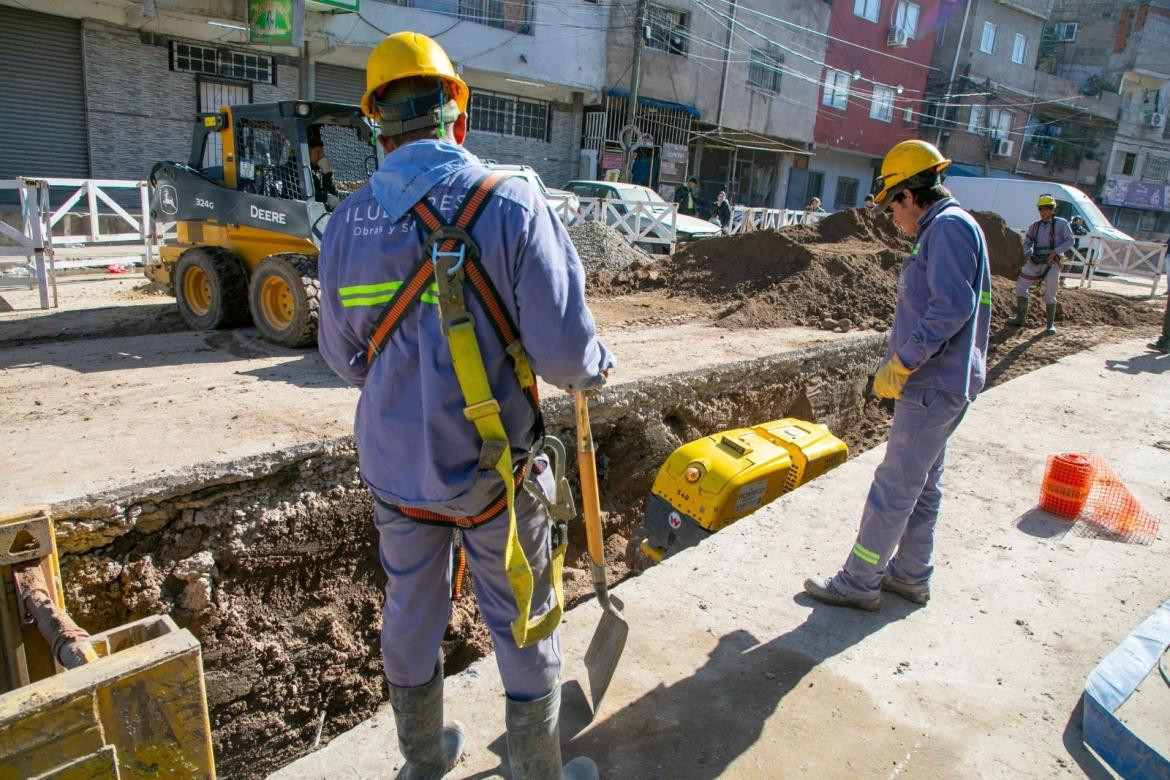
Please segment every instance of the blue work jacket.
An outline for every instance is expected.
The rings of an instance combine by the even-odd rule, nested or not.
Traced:
[[[386,302],[419,263],[426,230],[410,211],[425,196],[450,223],[467,194],[487,169],[463,147],[424,139],[393,150],[367,184],[345,199],[334,212],[323,237],[318,266],[321,290],[318,344],[325,361],[346,381],[361,388],[354,427],[362,478],[382,501],[455,516],[471,516],[483,510],[503,489],[495,471],[478,471],[481,441],[473,424],[463,414],[465,403],[455,375],[447,337],[442,333],[434,287],[425,293],[372,364],[366,365],[366,343]],[[540,193],[522,178],[511,177],[499,185],[470,232],[481,253],[480,262],[515,323],[534,370],[547,381],[566,390],[597,387],[615,360],[595,335],[594,320],[584,300],[584,269],[567,233]],[[535,437],[536,415],[524,395],[486,313],[468,289],[465,303],[476,322],[476,335],[516,464],[525,457]]]
[[[1048,221],[1038,220],[1031,224],[1025,234],[1023,245],[1025,255],[1043,261],[1052,252],[1062,254],[1073,247],[1075,238],[1069,222],[1061,217],[1054,216]]]
[[[896,352],[905,366],[916,371],[908,379],[906,389],[937,389],[964,396],[973,401],[984,385],[991,309],[991,281],[986,239],[978,223],[953,197],[933,203],[918,221],[919,232],[911,254],[904,259],[898,285],[898,294],[894,323],[890,333],[887,360]]]

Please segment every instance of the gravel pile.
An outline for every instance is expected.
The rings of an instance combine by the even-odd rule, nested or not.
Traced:
[[[647,262],[651,260],[648,254],[633,246],[615,229],[601,222],[595,221],[588,221],[569,227],[568,231],[571,239],[576,248],[587,274],[602,270],[613,272],[620,271],[637,262]]]

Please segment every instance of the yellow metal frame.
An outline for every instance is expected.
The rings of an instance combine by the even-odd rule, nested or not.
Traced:
[[[49,584],[52,597],[57,606],[64,608],[64,598],[54,533],[48,506],[35,506],[0,513],[0,597],[0,639],[3,643],[3,651],[0,655],[0,694],[54,675],[57,669],[51,649],[34,625],[23,625],[23,609],[16,600],[12,569],[13,565],[38,560],[45,582]]]

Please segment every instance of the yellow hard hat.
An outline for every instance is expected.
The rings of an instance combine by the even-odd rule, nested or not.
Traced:
[[[1037,208],[1050,207],[1055,208],[1057,204],[1055,198],[1049,194],[1042,194],[1038,199],[1036,204]]]
[[[898,143],[887,154],[882,163],[881,175],[874,183],[875,200],[878,204],[885,205],[886,200],[894,189],[916,175],[927,172],[940,172],[950,165],[951,161],[945,158],[933,144],[919,140],[909,140]]]
[[[366,90],[361,99],[361,109],[366,116],[375,121],[379,120],[379,113],[373,103],[374,95],[387,83],[410,77],[421,76],[442,79],[450,93],[448,98],[456,100],[460,113],[466,113],[469,97],[469,87],[456,73],[448,56],[437,42],[422,34],[404,31],[386,37],[371,53],[368,59],[366,71]]]

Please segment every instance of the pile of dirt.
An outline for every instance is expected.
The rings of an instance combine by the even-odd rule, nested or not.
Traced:
[[[568,228],[568,232],[587,273],[591,273],[603,270],[614,272],[620,271],[636,263],[650,262],[650,258],[646,253],[634,247],[615,229],[601,222],[595,221],[586,221]]]
[[[848,320],[851,327],[881,331],[888,329],[894,314],[901,261],[914,245],[887,217],[853,209],[833,214],[818,223],[709,239],[693,244],[658,264],[638,263],[616,272],[601,270],[588,277],[590,295],[613,296],[648,290],[691,299],[708,308],[708,316],[718,325],[734,330],[791,326],[825,327],[825,323]],[[986,236],[992,271],[993,322],[999,323],[1015,314],[1014,282],[1022,260],[1022,240],[998,215],[987,212],[974,213]],[[1098,291],[1063,289],[1058,300],[1058,321],[1072,321],[1086,325],[1114,325],[1125,327],[1155,323],[1158,314],[1133,299]],[[1041,322],[1043,306],[1032,306],[1028,322]]]
[[[1023,245],[1021,236],[1010,228],[1000,216],[992,212],[972,211],[972,215],[982,228],[986,239],[992,276],[1009,278],[1014,281],[1023,262]]]

